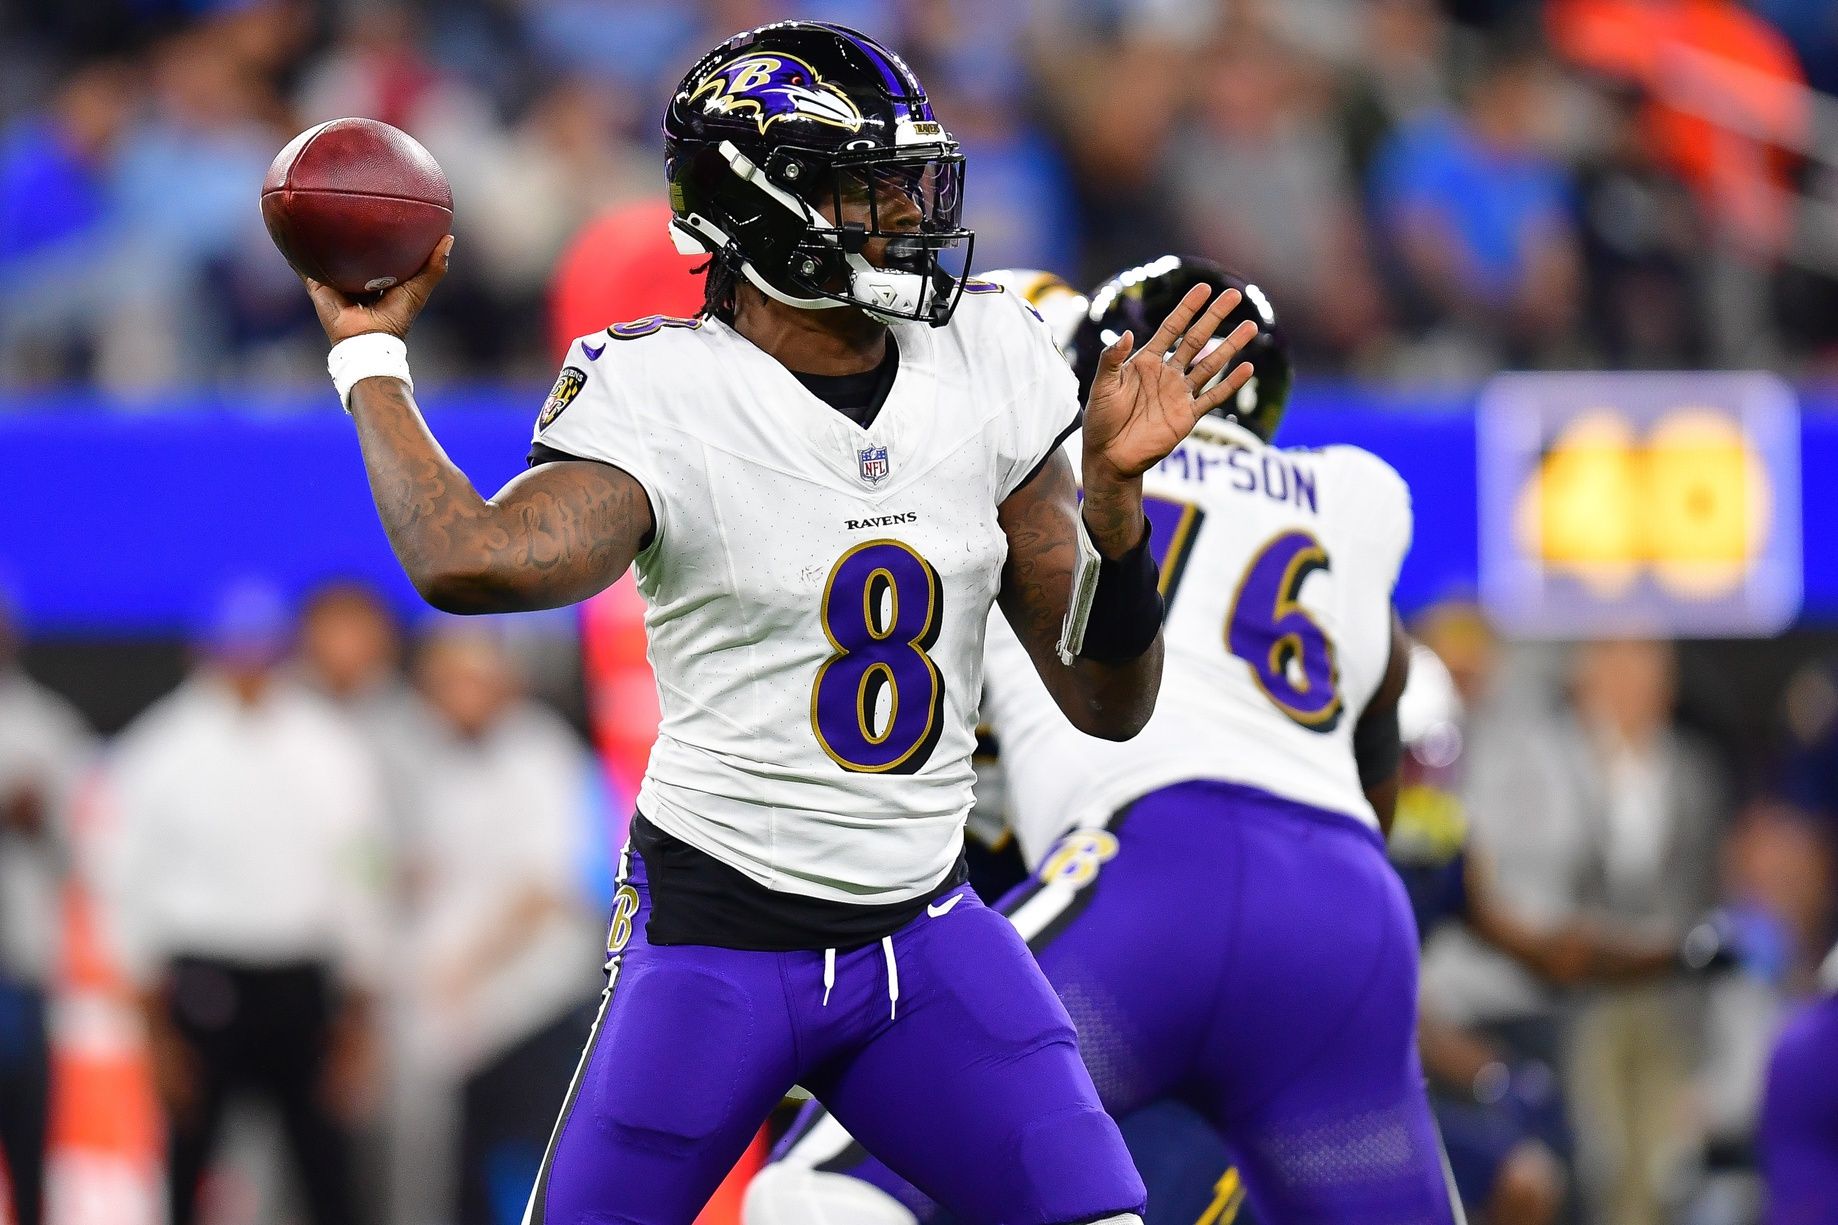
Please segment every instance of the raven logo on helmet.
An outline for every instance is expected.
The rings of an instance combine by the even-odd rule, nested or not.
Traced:
[[[775,123],[787,119],[804,119],[857,133],[865,122],[860,110],[844,91],[823,82],[815,70],[793,56],[763,53],[744,57],[717,68],[691,93],[690,102],[702,101],[704,113],[724,114],[752,113],[762,135]]]

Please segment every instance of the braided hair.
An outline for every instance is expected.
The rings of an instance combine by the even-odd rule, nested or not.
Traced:
[[[699,313],[701,317],[718,319],[731,324],[735,316],[737,291],[740,279],[739,256],[729,249],[710,255],[710,259],[692,271],[704,275],[704,302]]]

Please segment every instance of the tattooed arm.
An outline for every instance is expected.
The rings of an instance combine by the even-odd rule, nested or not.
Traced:
[[[1086,734],[1120,740],[1135,736],[1152,715],[1161,677],[1163,646],[1159,632],[1148,650],[1134,659],[1108,664],[1079,655],[1069,668],[1059,661],[1057,647],[1077,560],[1077,517],[1081,514],[1093,544],[1106,560],[1120,561],[1140,544],[1144,532],[1142,476],[1181,443],[1202,416],[1230,400],[1252,375],[1247,363],[1226,367],[1257,332],[1254,323],[1243,322],[1209,351],[1206,347],[1243,296],[1233,288],[1212,296],[1204,286],[1194,287],[1139,349],[1127,330],[1103,352],[1088,395],[1082,441],[1083,506],[1081,511],[1069,459],[1061,452],[1001,504],[998,517],[1010,544],[999,602],[1051,694],[1072,725]]]
[[[418,591],[435,607],[454,613],[509,612],[555,607],[584,600],[617,580],[645,544],[653,528],[651,507],[639,482],[616,467],[586,460],[545,463],[516,477],[489,501],[480,496],[431,435],[404,382],[382,377],[359,381],[350,402],[378,512],[395,554]]]
[[[554,607],[583,600],[616,581],[649,539],[654,527],[652,510],[639,482],[615,466],[586,461],[551,462],[520,475],[487,501],[443,452],[424,422],[407,385],[397,378],[369,377],[353,386],[349,400],[378,512],[399,561],[418,590],[435,608],[458,613],[510,612]],[[448,237],[414,278],[385,292],[374,304],[355,301],[316,281],[305,282],[323,326],[332,343],[375,331],[402,338],[446,271],[453,239]]]
[[[1054,455],[1032,479],[1008,497],[999,508],[999,521],[1009,541],[999,603],[1055,701],[1075,728],[1089,735],[1120,740],[1134,736],[1149,719],[1160,682],[1163,652],[1160,636],[1145,654],[1120,664],[1107,664],[1079,656],[1070,668],[1061,664],[1056,648],[1069,598],[1076,557],[1076,517],[1080,512],[1070,461],[1063,453]],[[1108,556],[1122,556],[1141,536],[1141,505],[1138,485],[1133,521],[1124,515],[1104,529],[1087,511],[1087,522],[1096,546]]]

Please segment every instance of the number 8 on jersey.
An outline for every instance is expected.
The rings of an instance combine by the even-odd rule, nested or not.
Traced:
[[[837,560],[825,585],[820,621],[834,653],[819,668],[812,688],[811,723],[817,741],[827,755],[846,771],[867,773],[914,773],[924,766],[936,746],[943,727],[944,680],[927,651],[936,642],[943,613],[942,583],[933,567],[908,545],[884,538],[854,546]]]

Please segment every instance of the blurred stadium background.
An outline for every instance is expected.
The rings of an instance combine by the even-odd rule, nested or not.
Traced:
[[[515,1221],[595,992],[608,873],[655,717],[633,593],[623,585],[581,612],[465,626],[418,609],[379,531],[306,297],[262,231],[255,196],[272,154],[301,127],[345,114],[378,117],[416,134],[448,170],[457,204],[454,270],[415,332],[416,375],[439,437],[485,490],[516,472],[561,340],[624,317],[694,309],[683,262],[663,242],[657,115],[684,66],[722,35],[781,16],[826,17],[873,31],[913,59],[966,150],[978,266],[1048,267],[1083,285],[1170,248],[1209,255],[1262,280],[1285,316],[1305,374],[1282,442],[1353,441],[1387,457],[1414,486],[1419,531],[1398,598],[1414,629],[1450,663],[1467,706],[1459,797],[1513,904],[1541,922],[1587,912],[1671,924],[1721,904],[1758,933],[1748,973],[1710,985],[1554,994],[1457,934],[1427,952],[1425,998],[1500,1055],[1521,1114],[1569,1163],[1571,1222],[1741,1225],[1758,1217],[1752,1134],[1770,1034],[1813,983],[1838,913],[1838,491],[1838,6],[1823,0],[713,0],[8,0],[0,12],[0,477],[11,506],[0,548],[0,1130],[19,1186],[45,1101],[49,1225],[140,1225],[164,1214],[162,1112],[188,1084],[161,1019],[173,1000],[208,1013],[227,987],[167,962],[174,908],[244,948],[234,929],[283,903],[338,916],[335,1009],[312,992],[337,1056],[304,1112],[357,1138],[353,1220],[401,1225]],[[276,1155],[287,1115],[232,1105],[198,1218],[220,1225],[304,1220]],[[342,729],[223,729],[200,705],[214,681],[331,698]],[[237,829],[228,839],[171,812],[192,798]],[[280,823],[324,824],[325,836],[287,841]]]

